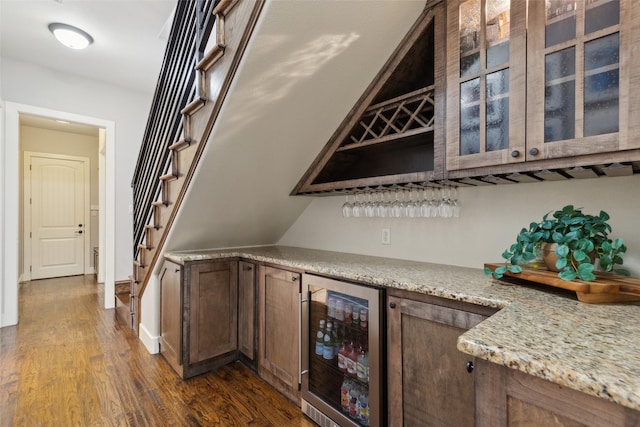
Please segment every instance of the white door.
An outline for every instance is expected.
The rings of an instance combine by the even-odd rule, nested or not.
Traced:
[[[30,159],[29,171],[30,179],[24,183],[30,190],[30,215],[31,279],[37,279],[84,274],[85,266],[85,242],[87,234],[86,213],[88,209],[88,159],[65,156],[25,154],[25,160]]]

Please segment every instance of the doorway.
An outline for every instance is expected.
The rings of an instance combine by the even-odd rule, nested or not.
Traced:
[[[115,122],[76,114],[10,102],[4,102],[5,115],[4,127],[5,125],[4,158],[0,163],[0,182],[4,209],[0,209],[1,234],[0,245],[0,275],[2,279],[0,293],[0,327],[15,325],[18,321],[18,296],[19,262],[20,253],[19,249],[20,199],[19,193],[20,173],[19,121],[21,115],[30,115],[100,127],[105,142],[100,148],[100,161],[104,166],[100,171],[100,201],[99,205],[100,225],[100,269],[104,274],[104,308],[114,308],[115,264]]]

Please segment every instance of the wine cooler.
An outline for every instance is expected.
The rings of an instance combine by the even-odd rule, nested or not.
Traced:
[[[345,426],[383,426],[384,407],[382,384],[383,376],[383,321],[381,313],[383,290],[317,276],[305,273],[302,282],[302,346],[301,357],[302,379],[302,410],[322,427]]]

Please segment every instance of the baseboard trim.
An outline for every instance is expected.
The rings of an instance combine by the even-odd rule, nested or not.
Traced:
[[[151,354],[158,354],[160,351],[159,345],[160,343],[159,337],[155,337],[151,335],[147,329],[144,324],[140,323],[139,328],[139,338],[142,342],[145,347],[149,352]]]

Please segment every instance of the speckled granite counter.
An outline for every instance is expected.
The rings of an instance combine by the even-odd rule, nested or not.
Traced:
[[[166,253],[165,258],[178,263],[188,261],[239,257],[372,284],[383,287],[402,289],[502,309],[497,313],[460,337],[457,346],[463,352],[635,409],[640,409],[640,304],[614,304],[600,305],[580,303],[569,294],[558,295],[545,290],[510,284],[487,277],[478,269],[289,247],[272,246],[227,250],[215,250]]]

